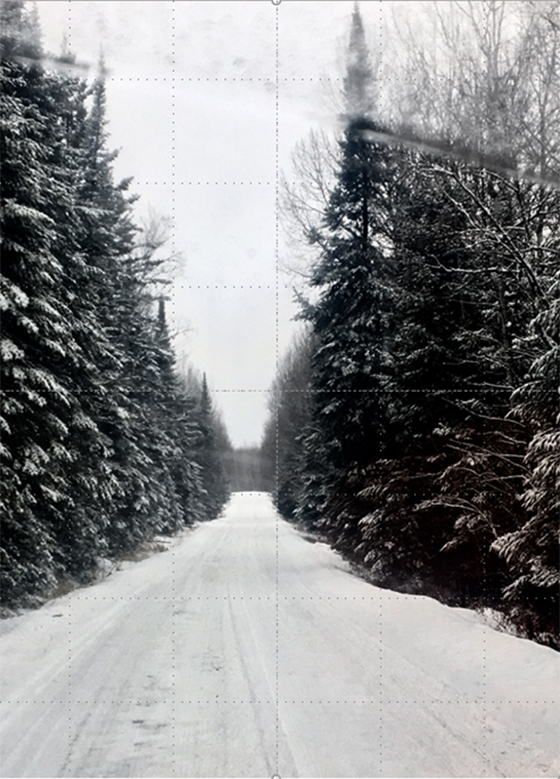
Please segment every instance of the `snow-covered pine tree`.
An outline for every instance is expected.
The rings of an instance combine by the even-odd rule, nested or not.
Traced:
[[[387,379],[392,463],[373,469],[361,494],[372,502],[361,522],[364,540],[359,543],[367,559],[386,580],[410,577],[411,585],[465,603],[478,598],[497,605],[501,588],[510,581],[506,565],[492,551],[493,540],[522,524],[525,515],[518,494],[525,474],[522,461],[527,439],[525,427],[506,418],[511,390],[519,383],[526,368],[529,338],[525,338],[533,307],[539,305],[538,287],[543,265],[537,273],[536,224],[546,211],[527,210],[522,237],[512,229],[526,205],[527,188],[492,172],[449,159],[435,158],[405,149],[399,151],[401,174],[391,192],[392,277],[390,283],[391,330]],[[430,463],[431,479],[424,479],[424,459]],[[553,248],[547,238],[543,258]],[[522,256],[528,268],[515,264]],[[448,584],[450,572],[455,572],[453,585]]]
[[[24,70],[14,63],[2,61],[1,161],[2,165],[2,204],[1,215],[2,255],[2,472],[2,590],[7,601],[53,584],[55,543],[52,532],[44,521],[44,504],[55,509],[65,490],[59,467],[60,461],[68,458],[64,445],[67,437],[66,417],[73,400],[51,368],[67,350],[61,343],[61,335],[68,327],[68,310],[57,294],[63,283],[63,268],[54,253],[55,225],[42,206],[53,192],[53,183],[45,170],[49,151],[41,141],[44,130],[44,118],[33,103]],[[71,351],[77,351],[77,344],[70,344]]]
[[[4,484],[9,496],[5,522],[20,527],[25,535],[38,526],[49,541],[49,563],[35,583],[38,589],[62,574],[80,575],[95,567],[96,558],[106,551],[104,532],[106,513],[97,510],[108,499],[113,487],[110,474],[101,467],[105,454],[105,440],[87,410],[87,397],[97,390],[99,375],[88,346],[98,339],[98,322],[92,312],[92,278],[80,250],[81,221],[77,209],[77,189],[83,162],[81,141],[84,118],[84,85],[73,79],[45,72],[39,64],[20,64],[6,59],[2,62],[3,138],[3,262],[2,283],[6,290],[3,330],[8,356],[4,363],[3,391],[6,431],[4,442],[9,477]],[[35,553],[29,546],[31,557],[24,564],[16,547],[5,569],[10,582],[7,592],[16,597],[17,587],[14,564],[26,583],[24,591],[34,591],[29,577],[34,569],[33,556],[45,547],[38,542]],[[7,556],[10,539],[17,545],[18,533],[6,533],[4,552]]]
[[[304,330],[293,342],[289,351],[281,361],[271,389],[269,405],[269,415],[266,423],[261,446],[261,455],[265,479],[279,511],[283,516],[291,518],[296,510],[302,487],[302,472],[303,462],[302,437],[310,422],[311,403],[310,398],[310,360],[312,349],[312,342],[310,334]]]
[[[151,237],[142,245],[131,216],[131,208],[135,198],[127,194],[129,180],[114,182],[112,163],[117,153],[107,150],[106,105],[103,61],[99,75],[90,89],[91,106],[87,119],[84,143],[85,161],[81,182],[79,207],[83,223],[82,250],[98,281],[94,312],[101,326],[97,343],[93,343],[91,351],[103,375],[103,381],[96,395],[90,397],[92,413],[108,442],[107,460],[104,464],[118,485],[107,533],[109,552],[117,554],[134,547],[140,540],[157,532],[171,532],[183,524],[185,517],[182,505],[176,493],[171,471],[175,446],[169,435],[171,423],[168,419],[174,399],[175,386],[172,351],[167,336],[165,317],[160,323],[152,317],[155,290],[152,281],[163,261],[157,254],[162,242]]]
[[[176,372],[174,357],[166,319],[164,297],[159,297],[156,324],[156,344],[160,352],[158,359],[161,377],[159,398],[153,405],[157,415],[160,434],[164,433],[168,440],[165,464],[173,483],[177,506],[182,513],[182,523],[187,526],[195,521],[207,518],[205,510],[206,491],[204,487],[202,469],[196,458],[202,436],[197,411],[197,396],[189,391]]]
[[[513,621],[529,635],[558,647],[560,642],[559,610],[558,606],[560,581],[559,536],[558,518],[560,513],[560,411],[558,393],[560,382],[560,270],[551,278],[547,296],[548,306],[532,321],[532,327],[537,336],[539,351],[523,384],[512,396],[514,416],[524,421],[532,431],[525,460],[528,471],[522,498],[528,517],[520,528],[499,537],[492,546],[508,562],[514,579],[504,592],[506,609]]]
[[[399,164],[400,176],[391,191],[391,225],[392,257],[390,287],[391,329],[388,386],[391,394],[390,415],[394,452],[398,457],[404,444],[429,436],[437,427],[457,425],[475,409],[488,413],[491,409],[506,408],[510,389],[502,360],[496,354],[498,347],[490,327],[483,326],[492,305],[492,288],[494,257],[471,239],[471,206],[459,185],[451,186],[443,171],[448,167],[454,168],[458,177],[469,178],[467,166],[431,157],[406,149],[393,152]]]
[[[316,524],[323,510],[326,499],[342,473],[353,467],[363,467],[383,454],[385,446],[385,412],[382,398],[385,340],[385,295],[384,291],[385,263],[384,241],[388,160],[385,146],[365,140],[363,130],[379,130],[369,115],[374,110],[367,90],[372,78],[358,5],[353,12],[347,72],[344,83],[346,129],[340,144],[340,156],[337,180],[325,213],[323,230],[311,237],[322,247],[320,258],[313,271],[310,284],[318,291],[318,301],[304,306],[301,316],[311,323],[315,350],[311,359],[312,418],[304,445],[306,452],[305,482],[297,514],[304,522]]]
[[[203,374],[197,410],[197,423],[200,434],[196,448],[196,461],[199,468],[203,493],[203,503],[207,519],[212,519],[218,516],[229,497],[229,488],[225,469],[223,445],[228,443],[220,433],[220,421],[212,401],[205,374]]]

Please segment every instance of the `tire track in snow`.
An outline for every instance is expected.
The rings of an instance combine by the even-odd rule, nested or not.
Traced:
[[[553,700],[558,674],[558,655],[551,650],[488,630],[474,613],[448,608],[431,600],[378,590],[344,570],[346,565],[324,545],[307,543],[288,523],[278,522],[267,495],[237,494],[222,518],[185,534],[179,545],[116,573],[97,585],[68,594],[39,610],[0,625],[3,684],[0,735],[4,776],[270,776],[276,755],[276,704],[278,708],[279,769],[282,776],[552,776],[558,772],[557,718]],[[276,702],[276,531],[279,535],[278,577],[278,698]],[[481,718],[480,661],[484,642],[486,719]]]

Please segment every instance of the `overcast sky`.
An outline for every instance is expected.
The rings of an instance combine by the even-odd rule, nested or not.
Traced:
[[[336,129],[336,113],[329,95],[339,87],[353,0],[283,0],[278,6],[269,0],[177,0],[173,2],[141,0],[39,0],[45,49],[58,54],[64,32],[72,53],[91,66],[89,74],[93,78],[101,49],[108,69],[107,88],[110,147],[121,149],[115,164],[117,178],[133,176],[132,191],[141,196],[136,208],[139,220],[151,210],[173,219],[171,244],[185,259],[174,271],[167,312],[179,361],[185,358],[206,374],[235,446],[259,443],[266,412],[267,392],[275,373],[277,357],[285,350],[295,329],[292,278],[277,270],[276,219],[276,175],[290,170],[290,153],[295,143],[315,128]],[[374,0],[360,4],[372,46],[384,46],[382,16],[389,4]],[[280,232],[279,256],[284,263],[286,251]]]

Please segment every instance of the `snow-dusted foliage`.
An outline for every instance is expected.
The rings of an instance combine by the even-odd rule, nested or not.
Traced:
[[[1,288],[2,330],[2,600],[12,605],[48,591],[62,577],[85,580],[94,575],[101,559],[122,553],[153,534],[171,532],[198,519],[216,515],[228,492],[221,476],[209,490],[203,461],[209,426],[207,411],[182,387],[175,373],[163,308],[155,316],[153,276],[161,264],[151,243],[142,241],[131,215],[133,198],[127,194],[128,182],[113,181],[112,154],[106,147],[104,83],[100,78],[91,86],[82,80],[43,69],[35,17],[22,0],[2,2],[2,262]]]
[[[529,74],[540,70],[527,31],[520,31],[515,63],[509,60],[508,73],[518,74],[508,87],[500,69],[507,68],[499,40],[479,40],[496,69],[482,65],[471,86],[478,85],[485,110],[481,128],[473,128],[455,105],[445,133],[439,126],[438,153],[427,149],[417,127],[385,127],[374,119],[358,8],[353,14],[344,91],[347,125],[339,144],[338,168],[320,224],[316,219],[306,238],[317,248],[318,259],[311,270],[309,301],[302,298],[301,317],[311,323],[308,421],[291,444],[290,460],[277,451],[277,504],[280,509],[327,535],[334,546],[366,566],[377,583],[412,592],[429,592],[449,602],[499,608],[528,636],[558,646],[558,539],[560,443],[558,408],[560,308],[560,192],[558,181],[556,98],[550,100],[550,114],[538,113],[538,93],[544,101],[559,71],[540,71],[540,80],[529,84]],[[497,88],[514,92],[502,107],[524,104],[523,132],[540,132],[542,153],[528,178],[514,173],[528,163],[527,151],[503,145],[509,116],[498,116]],[[532,4],[530,36],[543,43],[542,62],[553,62],[559,47],[559,4],[544,2],[540,13]],[[288,487],[292,494],[288,512],[279,498]],[[279,443],[287,423],[277,414]],[[458,87],[467,88],[460,71],[454,71]],[[295,387],[285,386],[284,399]]]

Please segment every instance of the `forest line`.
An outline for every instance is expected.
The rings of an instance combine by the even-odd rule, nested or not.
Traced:
[[[134,221],[130,180],[115,181],[112,168],[116,154],[107,148],[105,89],[102,73],[93,83],[64,73],[64,66],[72,66],[75,58],[63,54],[56,61],[60,68],[45,67],[36,8],[20,0],[3,0],[1,7],[2,173],[2,524],[2,604],[9,609],[36,604],[65,584],[90,582],[109,561],[134,550],[144,541],[217,516],[230,495],[223,460],[231,446],[223,422],[214,407],[205,377],[192,369],[187,377],[178,374],[165,313],[167,248],[160,223],[141,229]]]
[[[388,111],[379,100],[384,84],[373,66],[358,5],[354,6],[342,94],[344,129],[335,141],[315,130],[295,151],[293,178],[284,185],[283,212],[306,282],[299,293],[300,317],[306,326],[278,367],[261,451],[279,512],[320,535],[360,566],[372,583],[406,592],[429,594],[454,605],[494,609],[521,634],[558,648],[560,469],[560,420],[558,402],[560,351],[560,3],[492,3],[441,4],[433,10],[439,66],[432,62],[434,47],[411,40],[407,69]]]

